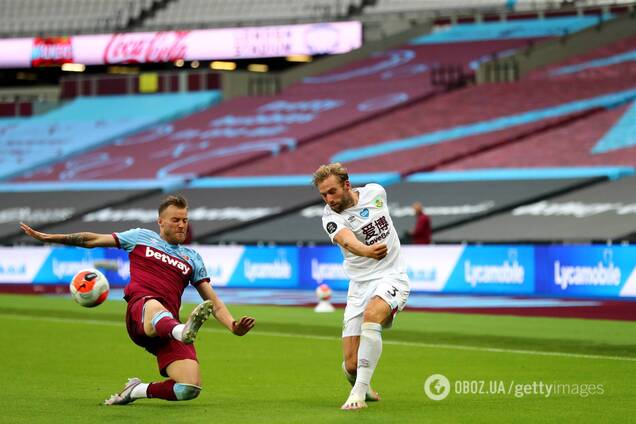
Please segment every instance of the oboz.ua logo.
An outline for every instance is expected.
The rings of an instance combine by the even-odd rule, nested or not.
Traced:
[[[424,392],[431,400],[438,401],[445,399],[448,395],[450,391],[450,382],[444,375],[440,374],[433,374],[427,378],[424,384]]]

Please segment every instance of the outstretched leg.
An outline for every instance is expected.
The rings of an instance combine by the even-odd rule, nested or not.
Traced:
[[[381,323],[385,322],[391,311],[390,307],[387,302],[380,297],[376,296],[372,298],[364,312],[364,322],[361,327],[361,333],[357,355],[356,380],[348,398],[341,408],[347,410],[364,408],[367,406],[365,400],[367,392],[370,390],[370,382],[382,352],[382,339],[381,335],[382,327]]]
[[[213,306],[211,300],[206,300],[197,306],[192,312],[184,325],[181,336],[181,341],[186,344],[190,344],[194,343],[198,332],[203,323],[209,318],[213,310]]]
[[[199,366],[198,362],[190,359],[185,359],[172,362],[166,369],[169,379],[162,382],[152,383],[148,386],[147,394],[149,398],[156,398],[168,400],[190,400],[196,398],[199,394],[201,390],[201,380]]]
[[[179,401],[195,399],[199,394],[201,390],[201,382],[198,362],[188,359],[175,361],[170,364],[166,370],[170,379],[160,382],[144,383],[138,378],[130,378],[120,393],[113,395],[103,403],[106,405],[125,405],[133,402],[138,399],[145,398],[155,398],[173,401]]]
[[[148,385],[143,383],[139,378],[134,377],[129,379],[120,393],[114,394],[109,398],[104,401],[104,405],[125,405],[134,402],[138,398],[142,397],[146,397],[145,392]],[[133,396],[133,392],[137,392],[138,396]],[[140,397],[139,392],[145,393]]]
[[[185,324],[179,323],[163,305],[155,299],[150,299],[143,306],[143,324],[143,332],[146,337],[166,339],[158,351],[151,351],[157,355],[163,375],[168,375],[168,379],[162,382],[144,383],[138,378],[130,378],[121,392],[113,395],[103,403],[107,405],[125,405],[141,398],[156,398],[173,401],[194,399],[199,395],[201,388],[199,366],[193,346],[187,346],[193,343],[200,328],[212,311],[212,305],[210,301],[206,301],[195,307]]]
[[[344,360],[342,363],[342,367],[343,373],[349,384],[353,387],[356,381],[358,356],[358,352],[360,341],[360,336],[343,337],[343,350]],[[365,401],[369,402],[380,401],[380,396],[370,385],[365,396]]]
[[[144,306],[143,323],[145,334],[150,337],[171,338],[187,344],[191,344],[195,341],[198,331],[202,325],[209,317],[212,311],[212,304],[208,299],[195,307],[185,324],[181,324],[160,302],[155,299],[149,299]]]

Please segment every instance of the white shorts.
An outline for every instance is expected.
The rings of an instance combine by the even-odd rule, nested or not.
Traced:
[[[393,316],[405,307],[410,291],[410,284],[407,273],[387,276],[378,279],[361,282],[350,281],[347,299],[347,303],[344,314],[343,328],[342,337],[360,336],[364,312],[369,302],[374,296],[378,296],[387,302],[391,309]],[[392,321],[385,327],[390,328]]]

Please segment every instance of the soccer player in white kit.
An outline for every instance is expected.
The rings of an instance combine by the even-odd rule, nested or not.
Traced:
[[[333,243],[338,244],[343,252],[345,271],[350,280],[342,334],[344,359],[343,370],[348,380],[353,386],[348,398],[341,408],[347,410],[359,409],[367,407],[366,401],[380,400],[378,394],[371,389],[370,382],[382,351],[381,329],[391,327],[395,314],[404,308],[410,292],[410,284],[400,252],[400,242],[389,213],[386,192],[380,184],[369,184],[360,188],[352,188],[347,171],[339,162],[322,166],[313,174],[313,181],[326,204],[322,219],[323,227]]]

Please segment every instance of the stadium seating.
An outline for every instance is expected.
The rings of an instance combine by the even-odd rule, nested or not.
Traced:
[[[263,2],[257,2],[249,0],[180,0],[169,3],[166,8],[160,10],[152,17],[144,21],[144,28],[159,29],[165,27],[180,27],[184,28],[237,25],[244,25],[248,23],[282,22],[316,20],[334,20],[346,16],[350,6],[359,5],[361,0],[282,0]]]
[[[33,102],[27,102],[17,101],[15,102],[0,102],[0,116],[7,117],[16,117],[20,116],[22,117],[29,116],[33,114]]]
[[[595,154],[594,150],[601,140],[627,111],[635,107],[631,106],[624,106],[614,109],[599,112],[594,115],[527,138],[521,141],[479,154],[474,155],[438,168],[442,170],[478,169],[498,167],[506,168],[523,167],[538,167],[597,166],[616,165],[633,166],[636,162],[636,150],[632,136],[625,135],[619,140],[627,144]]]
[[[484,23],[463,23],[440,28],[430,34],[424,35],[413,40],[413,44],[426,44],[455,43],[465,41],[490,40],[499,40],[519,38],[531,38],[556,37],[571,34],[597,24],[601,18],[595,15],[589,16],[577,16],[553,17],[542,19],[518,19],[507,21],[496,21]]]
[[[0,0],[0,36],[66,35],[88,33],[115,32],[130,28],[154,30],[184,28],[202,28],[232,26],[259,25],[270,23],[310,22],[341,19],[357,15],[365,19],[394,14],[422,13],[432,16],[475,13],[500,13],[514,11],[539,11],[559,8],[560,3],[549,0],[516,1],[504,0],[437,1],[401,0],[379,0],[371,3],[360,0],[278,0],[265,2],[249,0],[176,0],[170,1],[148,0]],[[602,5],[614,6],[629,2],[626,0],[591,0],[576,3],[580,6],[592,7]]]
[[[547,67],[533,71],[528,76],[528,78],[535,79],[554,79],[559,80],[560,78],[569,79],[575,78],[589,80],[615,78],[630,78],[634,79],[636,76],[636,37],[632,36],[606,46]]]
[[[483,40],[454,43],[450,49],[448,44],[436,43],[422,44],[414,40],[403,46],[375,54],[369,59],[361,61],[323,75],[305,78],[301,83],[287,88],[287,94],[312,94],[317,95],[328,93],[356,92],[370,90],[377,90],[380,81],[383,89],[404,90],[410,88],[415,81],[420,91],[432,86],[431,69],[457,66],[465,75],[470,75],[475,63],[503,52],[525,47],[528,43],[528,39]]]
[[[584,119],[579,119],[546,132],[525,138],[521,141],[451,163],[439,168],[451,170],[498,167],[539,166],[571,166],[634,165],[636,161],[636,149],[633,135],[634,109],[634,101],[608,110],[599,110]],[[584,90],[588,87],[616,85],[636,85],[636,37],[631,37],[621,41],[534,72],[521,85],[575,89]]]
[[[488,10],[492,11],[499,10],[506,10],[507,0],[475,0],[463,1],[459,0],[443,1],[427,0],[423,1],[419,0],[379,0],[365,9],[365,14],[380,14],[400,12],[410,12],[421,11],[436,12],[440,10],[450,11],[454,10],[466,12],[473,10]]]
[[[562,6],[563,2],[551,0],[517,0],[510,3],[514,5],[514,10],[524,12],[522,11],[549,9],[556,9]],[[577,0],[574,4],[578,7],[609,6],[624,5],[632,3],[632,0]]]
[[[430,68],[451,60],[467,72],[471,61],[498,50],[524,45],[525,39],[478,42],[467,45],[458,45],[451,51],[438,45],[407,45],[380,54],[327,74],[306,79],[277,96],[269,98],[238,98],[225,102],[218,107],[201,112],[173,123],[166,133],[163,126],[130,138],[126,141],[86,153],[92,157],[97,156],[132,164],[124,170],[117,168],[117,177],[112,173],[95,178],[148,179],[179,175],[189,178],[217,174],[232,169],[238,172],[251,173],[249,166],[240,172],[238,167],[274,155],[280,158],[272,162],[268,161],[264,173],[284,173],[286,160],[298,156],[284,153],[287,149],[295,149],[308,142],[351,126],[384,115],[390,110],[444,91],[446,87],[433,85],[429,72]],[[52,172],[20,178],[15,181],[53,180],[68,174],[68,161],[54,166]],[[152,145],[134,140],[153,138]],[[356,139],[351,144],[358,145],[364,143],[365,139]],[[70,164],[83,163],[82,157],[77,157]],[[312,166],[303,168],[302,173],[307,173]],[[146,160],[150,155],[154,161]]]
[[[633,96],[636,61],[631,55],[636,48],[636,39],[632,37],[533,73],[528,78],[513,84],[494,84],[470,87],[405,107],[374,120],[323,138],[280,157],[267,159],[224,173],[229,176],[269,174],[277,170],[289,174],[308,173],[316,164],[337,160],[345,161],[352,172],[396,171],[405,174],[421,170],[488,168],[492,167],[595,166],[629,165],[634,163],[635,156],[632,137],[628,136],[632,114],[624,117],[621,126],[603,138],[629,109],[626,105]],[[452,53],[472,46],[476,43],[454,43]],[[624,93],[618,102],[611,93]],[[438,37],[439,43],[430,46],[449,46]],[[458,32],[461,40],[472,33]],[[425,38],[415,42],[426,46]],[[564,107],[572,109],[564,114]]]
[[[466,40],[471,33],[480,40],[451,43],[447,39],[430,42],[421,39],[325,74],[307,78],[273,98],[243,98],[225,102],[220,106],[128,138],[123,142],[93,150],[70,161],[59,162],[44,173],[35,173],[18,178],[14,181],[48,181],[71,175],[86,178],[86,174],[76,174],[68,168],[95,157],[107,158],[104,163],[128,163],[126,168],[103,166],[104,173],[93,173],[94,179],[148,179],[172,177],[270,175],[309,174],[317,165],[334,160],[346,162],[352,172],[360,173],[393,171],[404,174],[443,167],[477,153],[498,148],[509,142],[541,133],[599,108],[616,106],[630,99],[629,89],[634,88],[628,79],[604,78],[594,84],[578,83],[576,78],[531,78],[515,84],[473,86],[430,98],[445,91],[447,87],[435,85],[430,70],[451,64],[459,67],[463,75],[469,74],[477,61],[496,53],[525,46],[529,39],[510,32],[510,39],[484,41],[483,30],[475,31],[470,24],[460,38]],[[543,38],[556,28],[572,25],[590,24],[588,18],[563,20],[544,26],[548,30],[533,34]],[[522,21],[516,25],[522,29],[532,22]],[[137,140],[153,140],[152,145]]]
[[[623,80],[608,81],[597,84],[562,84],[558,82],[546,82],[539,84],[529,81],[519,83],[469,87],[423,102],[414,104],[338,133],[324,137],[279,157],[265,159],[248,166],[232,169],[222,175],[261,175],[275,172],[289,174],[307,173],[318,164],[338,160],[345,161],[352,172],[394,171],[406,174],[420,170],[430,170],[449,162],[486,149],[497,147],[518,138],[570,120],[574,117],[599,107],[585,101],[591,99],[613,101],[613,96],[604,97],[615,92],[623,93],[622,101],[633,97],[633,81]],[[374,155],[365,156],[364,148],[377,149]],[[403,142],[411,146],[391,150],[394,145],[399,146]],[[383,144],[387,147],[382,151]]]
[[[219,100],[220,94],[214,91],[188,94],[168,94],[137,96],[111,96],[78,98],[64,106],[46,114],[27,119],[9,120],[0,123],[0,148],[3,152],[0,162],[0,179],[23,173],[73,154],[89,150],[109,142],[114,142],[116,138],[139,131],[151,125],[207,107]]]
[[[480,11],[515,11],[522,12],[558,9],[564,5],[562,1],[550,0],[454,0],[449,1],[431,0],[378,0],[364,9],[366,15],[380,14],[417,12],[424,13],[437,14],[441,11],[467,15]],[[584,0],[573,2],[577,7],[612,6],[631,3],[631,0]]]
[[[111,183],[116,180],[126,187],[131,181],[189,180],[209,176],[235,177],[258,176],[308,176],[320,163],[343,161],[353,175],[387,172],[405,176],[419,171],[568,166],[601,166],[607,169],[620,165],[633,166],[633,147],[625,144],[623,134],[628,134],[636,96],[633,79],[619,77],[603,68],[620,67],[622,76],[632,65],[629,40],[540,71],[516,83],[481,85],[450,89],[449,81],[436,82],[432,76],[435,71],[449,66],[460,70],[458,84],[463,83],[480,61],[493,55],[527,46],[528,41],[553,36],[569,25],[593,25],[593,18],[559,20],[532,34],[524,30],[524,23],[506,39],[499,39],[502,33],[470,29],[456,33],[460,42],[437,36],[413,40],[409,43],[321,75],[306,78],[274,97],[235,98],[220,105],[89,150],[35,172],[16,177],[13,181],[36,183],[50,181]],[[554,72],[572,65],[583,67],[586,78],[579,72]],[[126,116],[132,111],[121,109],[113,116]],[[81,164],[91,163],[90,170]]]
[[[0,0],[0,9],[2,13],[0,20],[0,35],[14,36],[18,35],[33,36],[33,34],[60,35],[66,35],[79,33],[112,32],[125,28],[131,19],[138,18],[144,10],[148,10],[157,0],[22,0],[18,1],[10,0]]]

